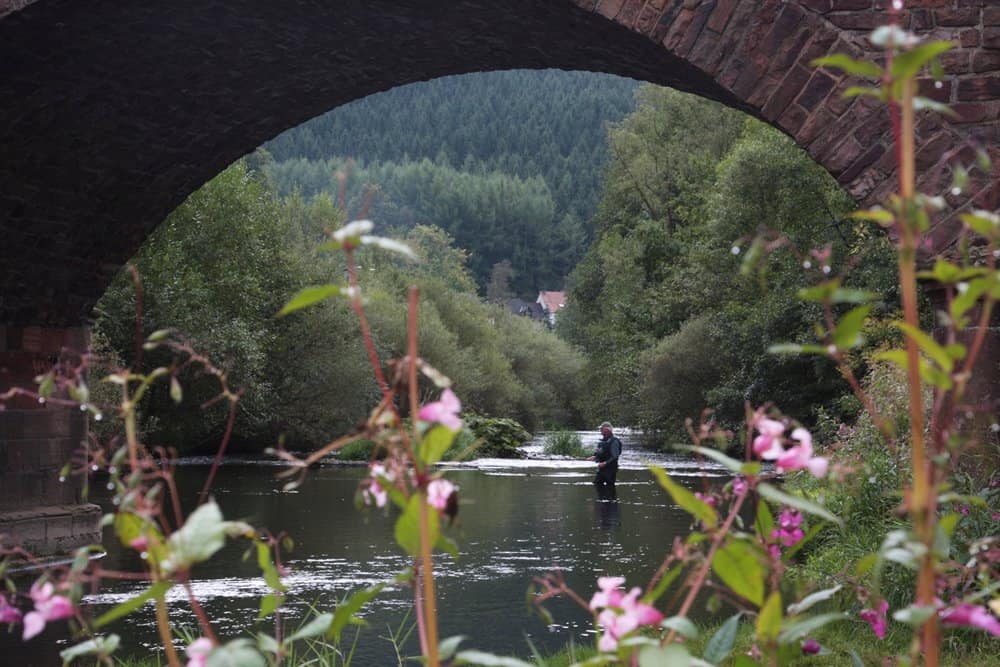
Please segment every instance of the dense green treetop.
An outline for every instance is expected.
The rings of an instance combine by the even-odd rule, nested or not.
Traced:
[[[639,83],[613,75],[555,70],[515,70],[450,76],[400,87],[349,103],[283,133],[264,146],[278,162],[294,159],[323,160],[338,156],[351,157],[368,162],[409,162],[426,158],[469,172],[498,171],[524,178],[541,177],[550,189],[559,219],[567,213],[583,221],[591,215],[598,196],[606,157],[605,124],[620,120],[633,109],[633,94]]]

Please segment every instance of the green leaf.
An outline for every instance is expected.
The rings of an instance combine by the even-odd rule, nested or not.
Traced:
[[[779,643],[784,644],[795,642],[813,633],[820,628],[832,622],[846,619],[847,615],[841,612],[833,612],[806,618],[797,622],[789,624],[781,631],[778,637]]]
[[[715,664],[720,664],[728,657],[732,651],[737,636],[740,619],[743,613],[737,613],[729,618],[716,632],[708,642],[705,648],[703,658],[709,662]]]
[[[643,596],[643,600],[646,604],[653,605],[667,590],[680,574],[684,567],[682,563],[679,563],[670,568],[660,579],[657,584],[648,594]]]
[[[866,667],[860,657],[854,649],[849,649],[848,652],[851,658],[852,663],[852,667]]]
[[[315,304],[333,296],[339,295],[344,292],[344,288],[340,286],[332,284],[325,284],[327,285],[306,287],[301,290],[277,313],[277,317],[282,317],[291,313]]]
[[[257,633],[257,647],[262,653],[276,654],[282,649],[275,638],[264,633]]]
[[[833,343],[840,349],[845,350],[855,347],[863,342],[861,331],[867,317],[871,310],[871,305],[863,305],[852,309],[841,318],[832,334]]]
[[[767,503],[761,500],[758,504],[755,520],[755,527],[757,534],[766,539],[770,539],[770,536],[775,524],[773,515]]]
[[[245,638],[235,640],[213,650],[209,655],[206,663],[207,667],[267,667],[267,663],[264,657],[257,649],[250,639]]]
[[[835,304],[855,304],[866,303],[877,300],[879,296],[878,294],[870,291],[850,288],[836,288],[830,296],[830,301]]]
[[[273,590],[282,592],[287,591],[287,587],[281,582],[280,575],[273,562],[270,546],[265,541],[258,539],[256,541],[257,563],[263,575],[268,586]]]
[[[881,207],[874,207],[869,209],[856,211],[850,214],[851,219],[864,220],[875,222],[883,226],[890,226],[894,221],[895,217],[893,213]]]
[[[455,657],[455,665],[478,665],[482,667],[534,667],[533,665],[516,658],[495,655],[490,653],[474,650],[467,650],[458,653]]]
[[[687,648],[679,644],[671,644],[667,646],[645,646],[640,649],[638,655],[638,667],[690,667],[692,663],[692,658]]]
[[[43,376],[39,383],[38,393],[40,397],[47,398],[51,396],[55,388],[55,382],[53,373],[48,373]]]
[[[777,638],[781,629],[782,619],[782,603],[780,592],[774,590],[768,598],[761,610],[756,625],[756,636],[761,642],[769,643]]]
[[[945,372],[950,372],[953,367],[953,359],[948,355],[947,351],[930,336],[920,329],[902,321],[897,321],[893,324],[901,330],[909,337]]]
[[[977,210],[972,213],[968,213],[960,215],[961,220],[971,229],[977,233],[989,239],[996,239],[1000,234],[1000,215],[984,210]]]
[[[758,484],[757,491],[764,497],[778,504],[790,506],[812,515],[822,518],[837,524],[839,526],[843,526],[843,522],[828,510],[820,505],[807,500],[799,496],[794,496],[779,490],[770,484]]]
[[[260,620],[269,616],[275,612],[284,601],[284,595],[277,593],[270,593],[261,597],[257,619]]]
[[[862,77],[874,79],[879,79],[882,75],[882,68],[872,62],[864,60],[856,60],[845,54],[839,53],[812,60],[811,65],[815,67],[827,67],[837,69],[849,74]]]
[[[952,48],[951,43],[946,41],[935,41],[923,44],[911,50],[897,54],[893,59],[890,69],[890,73],[894,79],[907,79],[915,77],[931,61]]]
[[[737,655],[734,659],[732,667],[760,667],[760,663],[746,655]]]
[[[450,448],[455,439],[457,433],[446,427],[439,425],[435,425],[426,433],[418,446],[418,453],[421,460],[426,464],[433,464],[438,462],[446,451]]]
[[[291,635],[284,640],[285,645],[295,641],[319,636],[327,633],[331,626],[334,619],[334,614],[330,613],[323,613],[318,615],[307,623],[299,628]]]
[[[355,616],[362,607],[377,596],[386,585],[382,583],[355,592],[344,601],[337,605],[332,621],[327,632],[327,638],[339,642],[342,631],[349,622],[354,622]]]
[[[919,627],[936,613],[936,609],[932,606],[922,606],[911,604],[911,605],[893,612],[892,617],[897,621],[915,627]]]
[[[423,502],[419,494],[414,494],[410,498],[404,511],[396,521],[394,533],[397,543],[410,555],[416,557],[420,552],[420,509]],[[429,531],[428,538],[432,546],[436,542],[440,531],[440,522],[438,513],[431,508],[427,508]]]
[[[171,376],[170,381],[170,396],[174,403],[178,404],[182,402],[183,393],[181,385],[176,376]]]
[[[405,244],[393,239],[377,236],[365,235],[360,237],[361,244],[366,245],[372,245],[384,250],[400,254],[413,261],[419,261],[418,256]]]
[[[696,639],[699,633],[698,629],[692,621],[686,617],[682,616],[673,616],[661,622],[661,627],[673,630],[688,639]]]
[[[96,655],[107,656],[114,652],[118,647],[120,643],[120,637],[116,634],[112,634],[104,637],[96,637],[61,651],[59,655],[65,664],[71,663],[73,660],[90,655]]]
[[[803,613],[820,602],[828,600],[835,596],[843,588],[842,584],[837,586],[812,593],[801,600],[788,606],[787,611],[787,615],[794,616]]]
[[[463,635],[456,635],[442,640],[439,644],[439,655],[442,660],[447,661],[451,659],[455,654],[461,642],[465,640],[467,637]]]
[[[100,616],[94,623],[94,628],[100,628],[131,613],[139,608],[149,601],[155,599],[162,598],[173,585],[171,581],[160,581],[155,583],[148,589],[135,597],[129,599],[113,608]]]
[[[950,305],[949,313],[953,321],[958,322],[978,301],[983,295],[997,281],[991,276],[970,281],[966,289],[957,293]]]
[[[730,538],[722,548],[717,551],[712,563],[712,571],[734,592],[758,606],[762,605],[764,598],[764,572],[756,551],[747,541]]]
[[[723,465],[731,471],[735,473],[741,472],[744,466],[744,463],[726,455],[724,453],[712,448],[696,446],[681,445],[676,448],[682,451],[689,451],[709,458]]]
[[[663,469],[655,466],[648,466],[653,473],[661,487],[669,493],[675,503],[709,528],[715,528],[718,524],[718,515],[714,508],[697,498],[694,494],[672,480]]]
[[[210,500],[190,514],[182,527],[171,535],[168,540],[168,555],[162,565],[166,571],[175,572],[187,569],[195,564],[209,559],[224,546],[226,534],[229,525],[223,518],[221,511],[214,500]]]

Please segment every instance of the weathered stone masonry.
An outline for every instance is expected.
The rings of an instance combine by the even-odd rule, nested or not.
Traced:
[[[894,188],[894,165],[888,124],[883,110],[868,99],[844,100],[840,94],[855,81],[810,67],[814,58],[834,52],[875,56],[865,35],[886,20],[887,0],[299,0],[174,0],[170,2],[122,2],[118,0],[0,0],[0,389],[31,381],[39,365],[80,336],[101,293],[154,227],[190,193],[230,163],[282,131],[341,104],[398,85],[445,75],[501,69],[551,67],[611,72],[699,94],[754,114],[787,132],[863,204],[877,201]],[[951,104],[960,117],[947,121],[925,114],[918,125],[923,188],[947,184],[950,157],[972,158],[972,144],[984,146],[1000,165],[1000,4],[989,0],[907,0],[902,24],[921,34],[955,41],[960,46],[945,58],[946,78],[939,89],[924,81],[923,93]],[[35,406],[33,411],[0,414],[0,533],[15,521],[21,534],[56,536],[67,524],[65,511],[45,509],[76,501],[72,486],[51,486],[57,465],[82,438],[82,417]],[[934,228],[937,245],[944,249],[957,237],[954,213],[972,206],[997,208],[1000,171],[974,174],[968,191],[948,199],[953,209]],[[35,506],[43,529],[29,528],[19,507]],[[90,517],[79,525],[80,537],[92,536]],[[1000,351],[989,362],[994,376]]]

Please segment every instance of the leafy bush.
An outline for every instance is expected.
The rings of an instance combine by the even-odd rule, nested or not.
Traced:
[[[554,455],[565,456],[575,458],[586,458],[590,454],[585,449],[578,434],[570,431],[561,430],[548,433],[545,438],[544,452],[549,455]]]
[[[340,449],[337,456],[338,460],[349,461],[366,461],[371,459],[374,452],[375,444],[370,440],[357,440],[347,445]]]
[[[464,416],[467,427],[479,442],[476,446],[474,456],[479,457],[506,458],[523,458],[523,454],[518,448],[530,439],[532,435],[517,421],[507,418],[494,418],[471,414]]]

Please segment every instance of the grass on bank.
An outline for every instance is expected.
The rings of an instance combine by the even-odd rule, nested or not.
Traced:
[[[586,458],[592,453],[585,449],[578,434],[571,431],[560,430],[549,432],[545,438],[544,451],[546,455],[554,455],[565,456],[573,458]]]

